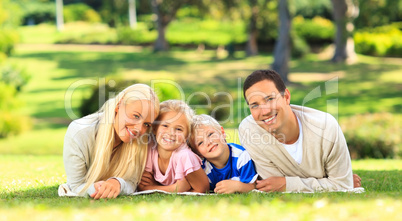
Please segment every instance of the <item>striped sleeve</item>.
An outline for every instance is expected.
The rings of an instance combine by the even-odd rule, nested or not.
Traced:
[[[237,168],[239,175],[240,181],[244,183],[254,183],[256,180],[258,176],[258,175],[256,172],[254,164],[250,156],[247,151],[243,151],[241,155],[238,157],[237,164]]]

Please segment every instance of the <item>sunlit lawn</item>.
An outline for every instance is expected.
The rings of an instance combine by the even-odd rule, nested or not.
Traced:
[[[77,219],[82,220],[109,219],[115,217],[122,219],[131,219],[138,218],[150,220],[203,220],[207,219],[218,220],[280,219],[303,220],[317,219],[332,220],[345,219],[350,220],[397,220],[401,209],[401,182],[402,172],[398,169],[402,167],[402,160],[370,160],[352,161],[353,170],[362,177],[366,192],[361,194],[341,193],[285,194],[261,194],[257,193],[203,196],[183,196],[158,194],[120,197],[114,200],[106,200],[95,201],[85,198],[61,198],[57,196],[57,186],[66,181],[61,156],[51,156],[1,155],[0,160],[2,171],[0,182],[0,211],[3,220],[52,220],[56,219],[66,220]]]
[[[228,122],[224,122],[229,142],[238,142],[236,126],[249,113],[243,102],[241,89],[244,78],[254,70],[267,68],[274,58],[268,53],[246,59],[243,52],[237,52],[234,59],[217,58],[214,50],[208,50],[201,53],[192,50],[174,49],[169,52],[154,54],[150,48],[132,47],[41,45],[23,45],[17,46],[15,55],[8,60],[19,67],[23,67],[33,76],[19,96],[26,105],[22,112],[32,117],[32,129],[19,135],[0,140],[0,220],[47,220],[62,219],[69,220],[122,219],[173,220],[191,219],[200,220],[256,220],[276,219],[301,220],[401,220],[401,160],[361,160],[352,162],[354,172],[361,175],[366,192],[361,194],[339,193],[295,194],[238,194],[198,197],[154,194],[146,196],[120,197],[114,200],[98,201],[82,198],[58,198],[57,185],[66,182],[62,160],[63,138],[67,125],[75,117],[67,115],[66,108],[71,105],[73,114],[78,115],[77,109],[83,97],[89,96],[89,89],[94,82],[105,82],[116,77],[151,84],[161,80],[169,80],[181,86],[187,100],[193,92],[228,92],[233,102],[233,112]],[[303,59],[291,61],[291,73],[289,77],[294,83],[289,86],[294,104],[302,104],[330,112],[341,119],[360,113],[375,112],[388,112],[399,115],[402,110],[402,99],[400,95],[402,88],[402,59],[359,56],[359,62],[349,66],[330,63],[318,55],[310,55]],[[36,34],[25,43],[49,43],[54,41],[57,33],[47,33],[50,29],[45,27],[42,35]],[[25,30],[25,37],[35,30]],[[328,80],[335,82],[329,89]],[[327,105],[329,101],[339,105]]]
[[[107,82],[115,77],[151,84],[166,80],[177,83],[185,93],[184,98],[188,99],[193,92],[206,92],[212,95],[217,92],[229,92],[230,115],[224,123],[225,128],[235,128],[249,112],[243,101],[241,87],[245,77],[255,69],[265,69],[274,60],[268,53],[246,59],[243,52],[237,52],[234,59],[219,59],[215,57],[215,51],[206,51],[199,53],[194,50],[173,50],[169,52],[156,54],[149,48],[132,47],[33,45],[21,45],[16,48],[16,53],[8,60],[18,66],[24,68],[33,76],[20,95],[26,105],[22,111],[33,118],[33,129],[20,135],[0,140],[0,153],[31,154],[41,154],[45,153],[62,154],[63,135],[67,124],[79,114],[77,110],[83,97],[89,96],[89,88],[98,82]],[[402,67],[401,59],[393,58],[379,58],[359,56],[359,62],[349,66],[329,63],[315,55],[310,55],[304,59],[292,61],[290,78],[294,83],[289,86],[294,104],[302,104],[329,112],[341,119],[355,114],[371,112],[389,112],[397,115],[402,109],[402,99],[400,95],[402,79],[399,75]],[[327,84],[328,79],[335,83],[330,88]],[[68,115],[66,110],[72,107],[72,114]]]

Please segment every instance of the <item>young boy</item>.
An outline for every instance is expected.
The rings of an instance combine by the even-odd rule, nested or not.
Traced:
[[[212,117],[204,114],[200,115],[197,115],[193,118],[192,131],[190,142],[191,147],[195,153],[204,158],[202,167],[207,175],[210,183],[210,190],[212,190],[216,193],[232,193],[239,192],[241,193],[248,192],[255,189],[255,182],[258,176],[253,163],[249,154],[242,146],[232,143],[227,143],[225,139],[225,134],[223,129],[219,123]]]

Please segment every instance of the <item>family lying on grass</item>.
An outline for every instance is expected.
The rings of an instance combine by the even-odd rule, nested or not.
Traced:
[[[352,173],[350,156],[344,136],[335,118],[328,114],[314,109],[290,104],[290,93],[277,73],[271,70],[258,70],[249,75],[244,83],[243,94],[251,113],[239,125],[239,136],[241,145],[226,142],[224,129],[215,119],[207,115],[194,115],[194,111],[184,102],[177,100],[169,100],[161,103],[151,88],[143,84],[135,84],[126,88],[114,98],[107,101],[98,112],[73,121],[69,126],[65,136],[63,157],[67,178],[67,184],[62,184],[71,192],[81,196],[88,195],[94,199],[105,198],[114,198],[120,195],[128,195],[138,191],[158,189],[170,192],[198,192],[203,193],[211,191],[218,193],[248,192],[254,189],[267,192],[297,192],[348,191],[361,186],[361,178]]]

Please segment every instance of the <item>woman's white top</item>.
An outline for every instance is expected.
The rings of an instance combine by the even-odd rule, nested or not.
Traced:
[[[96,113],[73,121],[68,127],[65,137],[64,142],[63,155],[64,165],[67,177],[67,185],[72,192],[78,195],[85,185],[85,177],[93,161],[92,156],[95,145],[95,140],[100,119],[100,115]],[[121,189],[120,195],[127,195],[133,193],[136,188],[136,184],[118,177],[112,177],[120,181]],[[93,183],[86,192],[89,195],[95,192]]]

